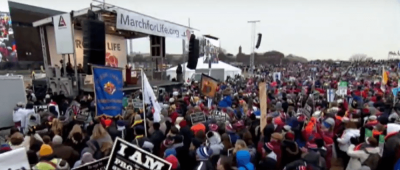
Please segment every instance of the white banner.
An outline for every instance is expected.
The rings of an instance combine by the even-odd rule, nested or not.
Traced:
[[[327,92],[327,101],[329,102],[333,102],[335,98],[335,90],[333,89],[328,89]]]
[[[71,17],[69,13],[58,15],[57,15],[53,17],[53,22],[55,34],[56,45],[57,53],[60,54],[70,54],[74,53],[73,40],[72,30],[71,23]]]
[[[13,170],[18,169],[31,169],[30,166],[29,162],[27,158],[27,154],[25,148],[18,148],[20,149],[16,149],[0,154],[0,161],[1,169],[9,169]]]
[[[152,105],[154,109],[154,113],[153,116],[154,122],[160,122],[161,120],[160,114],[161,110],[161,108],[157,101],[157,99],[151,86],[147,78],[146,74],[142,71],[143,87],[143,102],[147,104],[151,104]]]
[[[153,18],[136,13],[120,9],[117,9],[117,19],[116,28],[120,30],[134,31],[157,36],[176,38],[185,39],[189,39],[190,35],[192,31],[187,27],[182,26],[174,24],[161,20]]]

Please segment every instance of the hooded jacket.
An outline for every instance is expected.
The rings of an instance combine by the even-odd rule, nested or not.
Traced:
[[[246,150],[241,150],[237,152],[236,153],[236,158],[238,170],[253,170],[255,169],[253,164],[250,162],[251,158],[250,152]]]
[[[395,157],[396,151],[396,146],[397,148],[399,141],[400,143],[400,133],[398,133],[400,125],[389,123],[386,128],[387,134],[385,138],[385,142],[382,157],[380,161],[382,162],[379,165],[378,169],[393,169],[394,163],[396,160],[396,155]]]
[[[219,155],[221,150],[225,149],[224,148],[224,146],[221,142],[221,138],[219,134],[215,132],[210,131],[209,133],[212,133],[210,137],[208,139],[210,146],[211,150],[213,151],[213,155]],[[208,133],[207,135],[209,135]]]
[[[282,157],[285,158],[281,160],[281,166],[283,167],[292,162],[300,158],[300,151],[298,146],[296,143],[296,142],[289,140],[284,140],[282,143]]]
[[[227,95],[229,96],[226,96],[222,99],[224,100],[222,100],[218,103],[218,107],[224,108],[229,107],[233,106],[232,105],[232,100],[231,96]]]
[[[358,129],[346,129],[343,133],[341,137],[337,139],[338,144],[341,151],[346,152],[347,152],[348,149],[351,143],[350,144],[350,139],[353,137],[359,137],[360,135],[360,130]]]
[[[325,164],[324,160],[323,162],[320,156],[317,152],[310,151],[303,158],[290,163],[285,167],[285,170],[297,170],[300,166],[309,167],[313,169],[311,170],[321,170],[325,168],[320,166],[321,165],[325,165]]]
[[[368,148],[364,149],[367,151],[361,150],[354,150],[355,146],[356,145],[350,145],[349,149],[348,149],[347,153],[350,158],[350,160],[346,168],[346,170],[360,169],[365,160],[367,160],[370,154],[379,154],[380,150],[380,147]]]

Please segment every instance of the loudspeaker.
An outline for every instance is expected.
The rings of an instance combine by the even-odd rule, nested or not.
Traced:
[[[85,71],[89,74],[91,74],[91,67],[88,66],[89,62],[90,64],[101,65],[105,65],[106,61],[106,44],[105,26],[104,22],[96,20],[87,19],[82,21],[83,41],[84,55],[83,66]]]
[[[258,33],[258,38],[255,48],[258,49],[261,43],[262,35],[261,33]]]
[[[187,68],[192,69],[196,69],[197,65],[197,63],[199,56],[199,40],[197,40],[194,34],[192,34],[189,41],[189,50],[188,57]]]
[[[100,65],[104,66],[106,62],[105,60],[105,50],[100,50],[88,49],[84,49],[83,52],[83,64],[84,62],[83,68],[86,72],[87,74],[91,75],[92,73],[91,65],[86,64],[88,63],[96,65]],[[103,55],[104,57],[102,57]]]
[[[158,56],[165,57],[165,37],[156,36],[152,35],[150,35],[150,44],[151,50],[150,52],[151,56]]]

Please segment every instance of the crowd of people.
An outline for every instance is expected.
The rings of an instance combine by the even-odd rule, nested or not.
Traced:
[[[10,61],[14,62],[17,60],[16,47],[15,43],[13,30],[11,26],[11,19],[9,13],[0,12],[0,62],[6,61]]]
[[[34,169],[44,170],[51,169],[72,169],[110,155],[114,141],[119,137],[171,163],[174,170],[330,170],[334,163],[347,170],[386,170],[399,168],[400,147],[400,129],[399,118],[400,104],[396,94],[391,92],[398,87],[397,61],[374,62],[360,63],[344,66],[339,63],[301,63],[286,65],[269,65],[255,68],[255,74],[247,77],[240,75],[229,77],[218,85],[216,97],[210,102],[202,93],[199,82],[194,81],[189,85],[158,96],[158,101],[162,106],[161,121],[154,122],[151,104],[141,108],[134,108],[133,99],[141,99],[141,95],[134,94],[126,95],[127,103],[122,116],[114,118],[97,117],[94,112],[95,100],[89,95],[78,96],[72,101],[54,93],[46,95],[45,103],[54,104],[47,111],[39,110],[40,123],[29,125],[26,131],[22,131],[18,123],[12,128],[6,144],[1,145],[0,154],[18,148],[26,148],[29,162]],[[263,81],[267,85],[266,103],[261,103],[259,85]],[[343,88],[341,82],[345,82],[346,94],[336,93],[334,98],[330,99],[328,91]],[[204,113],[206,120],[195,123],[192,114]],[[31,101],[25,104],[19,104],[17,109],[34,108]],[[261,121],[265,121],[267,126],[261,127]],[[261,106],[266,106],[267,110],[260,110]],[[279,76],[274,76],[277,71]]]

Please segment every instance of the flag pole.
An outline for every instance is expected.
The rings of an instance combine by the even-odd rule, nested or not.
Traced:
[[[142,97],[143,111],[143,115],[144,129],[145,135],[147,138],[147,125],[146,121],[147,123],[146,116],[145,104],[144,85],[144,73],[142,67],[141,70],[141,78],[142,82],[141,80],[142,88]]]

